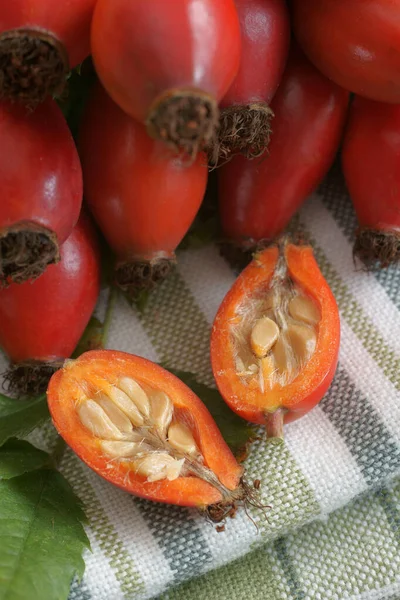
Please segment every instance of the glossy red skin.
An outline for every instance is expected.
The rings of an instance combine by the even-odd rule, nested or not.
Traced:
[[[35,29],[54,36],[57,40],[63,44],[67,53],[69,61],[69,67],[73,68],[83,61],[90,53],[90,26],[96,0],[64,0],[56,3],[52,0],[5,0],[0,7],[0,33],[14,29]]]
[[[127,113],[139,120],[144,121],[151,105],[159,95],[177,88],[196,88],[211,95],[218,101],[222,99],[238,71],[240,56],[240,31],[238,17],[233,0],[148,0],[144,1],[121,0],[97,0],[92,26],[92,53],[98,74],[109,94]]]
[[[28,111],[22,106],[5,102],[0,102],[0,195],[2,199],[0,203],[0,235],[8,228],[22,222],[31,222],[44,227],[55,233],[59,243],[63,243],[71,233],[78,219],[82,202],[83,189],[81,168],[78,154],[71,134],[61,111],[53,99],[48,99],[33,112]]]
[[[92,225],[87,217],[81,217],[67,241],[61,246],[61,261],[55,265],[50,265],[44,274],[33,282],[29,281],[18,285],[14,284],[5,289],[0,289],[0,346],[14,363],[33,360],[46,361],[70,357],[81,337],[95,307],[100,288],[100,260],[95,233]]]
[[[296,47],[291,53],[283,79],[271,105],[275,115],[268,156],[264,159],[250,161],[239,155],[218,170],[219,207],[224,237],[240,245],[252,244],[261,240],[272,239],[283,231],[296,211],[321,181],[331,165],[339,144],[348,104],[348,93],[328,80],[313,67]]]
[[[162,144],[149,137],[144,126],[127,115],[114,103],[101,86],[97,85],[90,98],[82,122],[79,144],[84,176],[85,197],[98,224],[110,245],[120,259],[139,258],[149,259],[162,255],[170,256],[181,241],[191,224],[201,204],[206,188],[208,174],[205,155],[200,153],[193,163],[188,165],[188,159],[177,157]]]
[[[378,103],[374,101],[356,97],[351,107],[343,146],[342,157],[343,170],[347,184],[359,222],[362,227],[387,231],[393,230],[400,231],[400,106]]]
[[[242,43],[241,58],[239,71],[227,93],[221,103],[222,107],[238,104],[245,104],[253,102],[265,102],[269,104],[273,97],[281,80],[289,50],[290,34],[290,25],[288,12],[284,0],[235,0],[240,23]]]
[[[292,0],[293,27],[298,40],[309,58],[324,74],[338,84],[355,93],[383,102],[400,103],[400,0]]]

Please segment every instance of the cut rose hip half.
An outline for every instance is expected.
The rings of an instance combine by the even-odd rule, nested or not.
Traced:
[[[320,401],[330,385],[337,366],[340,334],[340,325],[337,305],[327,283],[321,274],[310,247],[283,243],[279,246],[273,246],[257,254],[250,265],[243,271],[225,298],[216,316],[212,331],[211,354],[214,375],[222,395],[233,410],[243,417],[253,422],[265,424],[268,437],[283,438],[283,424],[301,417]]]
[[[210,414],[198,397],[176,377],[154,363],[139,357],[116,351],[93,351],[83,354],[78,360],[69,360],[51,379],[48,390],[48,402],[54,425],[66,442],[86,464],[104,478],[126,491],[150,500],[204,509],[209,518],[216,522],[222,519],[251,493],[242,480],[243,471],[226,444]]]

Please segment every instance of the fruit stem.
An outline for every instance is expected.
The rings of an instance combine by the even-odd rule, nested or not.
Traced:
[[[271,413],[265,413],[265,419],[266,433],[267,441],[271,443],[279,444],[283,443],[284,435],[283,433],[284,417],[286,411],[282,408],[278,408],[278,409]]]

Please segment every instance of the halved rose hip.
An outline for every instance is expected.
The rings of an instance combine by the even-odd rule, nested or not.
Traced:
[[[209,412],[197,396],[176,377],[159,366],[145,359],[125,353],[110,350],[86,352],[79,359],[67,361],[62,369],[53,375],[48,388],[48,402],[54,425],[66,442],[86,464],[104,478],[126,491],[150,500],[204,509],[208,517],[214,521],[219,521],[249,495],[249,490],[242,480],[243,471],[223,439]]]
[[[247,420],[266,425],[267,438],[283,438],[283,424],[301,417],[315,406],[322,398],[332,381],[337,365],[340,336],[340,324],[337,304],[329,287],[318,267],[311,248],[283,242],[256,254],[252,262],[240,275],[226,296],[218,311],[214,322],[211,340],[211,358],[214,375],[221,394],[232,409]]]

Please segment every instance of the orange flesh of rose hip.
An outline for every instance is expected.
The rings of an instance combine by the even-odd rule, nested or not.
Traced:
[[[316,262],[311,247],[287,244],[281,251],[276,245],[258,253],[238,278],[224,299],[217,313],[213,326],[211,340],[211,356],[213,371],[219,390],[229,406],[242,417],[254,423],[267,424],[278,411],[283,415],[285,424],[304,415],[322,399],[332,381],[337,366],[340,336],[340,325],[338,309],[335,299]],[[240,319],[237,308],[249,305],[254,298],[269,294],[273,288],[273,277],[280,258],[280,251],[286,266],[286,273],[291,285],[296,287],[305,297],[310,298],[319,312],[320,318],[316,331],[316,342],[315,349],[309,359],[299,370],[296,376],[285,385],[277,382],[263,392],[254,382],[250,385],[238,376],[232,327],[236,326]]]
[[[66,442],[83,461],[98,474],[115,485],[130,493],[151,500],[185,506],[205,507],[223,500],[221,491],[206,481],[192,475],[179,477],[170,481],[166,479],[150,482],[144,477],[134,472],[128,462],[115,461],[104,455],[100,447],[101,440],[93,435],[82,423],[76,410],[86,384],[93,390],[98,386],[98,381],[107,380],[112,384],[122,377],[129,377],[145,388],[165,392],[173,403],[174,414],[183,415],[192,423],[193,436],[204,459],[204,463],[217,477],[222,486],[228,491],[237,489],[241,480],[242,470],[226,444],[209,412],[197,396],[182,382],[176,377],[151,361],[136,356],[121,352],[106,350],[87,352],[75,361],[67,361],[63,368],[54,374],[48,388],[48,403],[54,425]]]

